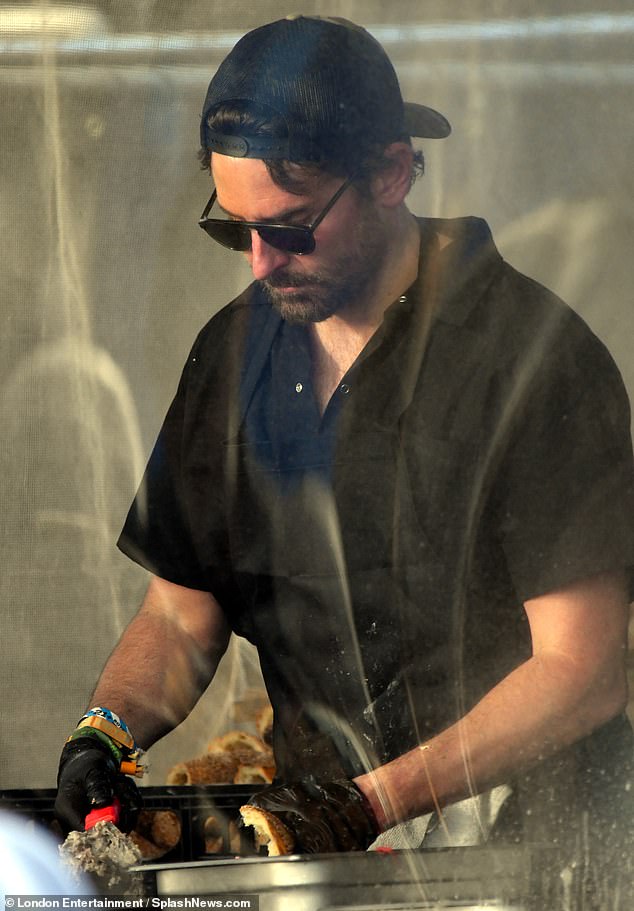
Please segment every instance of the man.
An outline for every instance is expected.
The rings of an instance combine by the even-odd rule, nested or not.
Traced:
[[[419,105],[404,105],[391,63],[369,33],[341,20],[294,16],[252,31],[237,44],[212,79],[204,105],[200,136],[216,187],[199,223],[213,239],[247,256],[256,282],[205,326],[196,341],[119,542],[122,549],[154,574],[144,603],[106,665],[91,704],[61,756],[58,807],[67,825],[78,826],[89,805],[104,805],[118,791],[125,807],[135,803],[118,763],[136,746],[146,749],[185,717],[211,679],[233,630],[256,644],[275,715],[274,741],[279,783],[254,801],[278,814],[294,832],[299,851],[363,849],[393,824],[442,809],[505,782],[512,793],[488,836],[579,841],[587,813],[601,840],[624,844],[616,813],[631,793],[632,733],[623,713],[627,698],[624,662],[632,554],[633,473],[627,397],[609,355],[578,317],[554,296],[504,263],[480,219],[414,219],[404,202],[420,162],[409,137],[445,138],[451,129],[441,114]]]

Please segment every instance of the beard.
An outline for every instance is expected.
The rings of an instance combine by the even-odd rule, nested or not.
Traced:
[[[353,236],[345,238],[346,249],[333,257],[329,264],[314,272],[298,272],[291,269],[281,269],[275,272],[266,280],[259,282],[270,303],[287,322],[297,324],[320,322],[360,301],[366,296],[380,271],[386,258],[387,244],[370,204],[362,210]]]

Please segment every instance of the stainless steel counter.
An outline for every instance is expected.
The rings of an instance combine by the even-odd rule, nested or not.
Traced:
[[[142,866],[150,892],[158,896],[207,896],[216,898],[243,895],[258,895],[259,911],[327,911],[382,909],[413,911],[420,909],[497,909],[501,911],[526,911],[551,907],[552,876],[545,876],[543,857],[521,848],[473,848],[421,851],[376,852],[273,858],[240,858],[167,865]],[[562,879],[555,875],[558,887]]]

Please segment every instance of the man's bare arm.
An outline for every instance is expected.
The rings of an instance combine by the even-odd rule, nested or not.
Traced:
[[[519,768],[573,743],[622,711],[627,702],[626,657],[628,602],[624,573],[597,575],[525,603],[531,631],[533,655],[491,690],[463,719],[418,748],[355,780],[367,797],[382,829],[502,782]]]
[[[126,629],[106,664],[89,704],[106,706],[124,718],[138,745],[145,749],[184,720],[212,678],[229,641],[230,630],[219,604],[210,593],[186,588],[154,576],[139,611]]]

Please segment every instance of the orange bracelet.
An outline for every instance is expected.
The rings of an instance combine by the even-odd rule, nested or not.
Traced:
[[[129,751],[135,751],[135,745],[132,736],[121,728],[99,715],[89,715],[81,720],[76,729],[77,730],[87,727],[93,728],[102,732],[108,736],[116,743]]]

